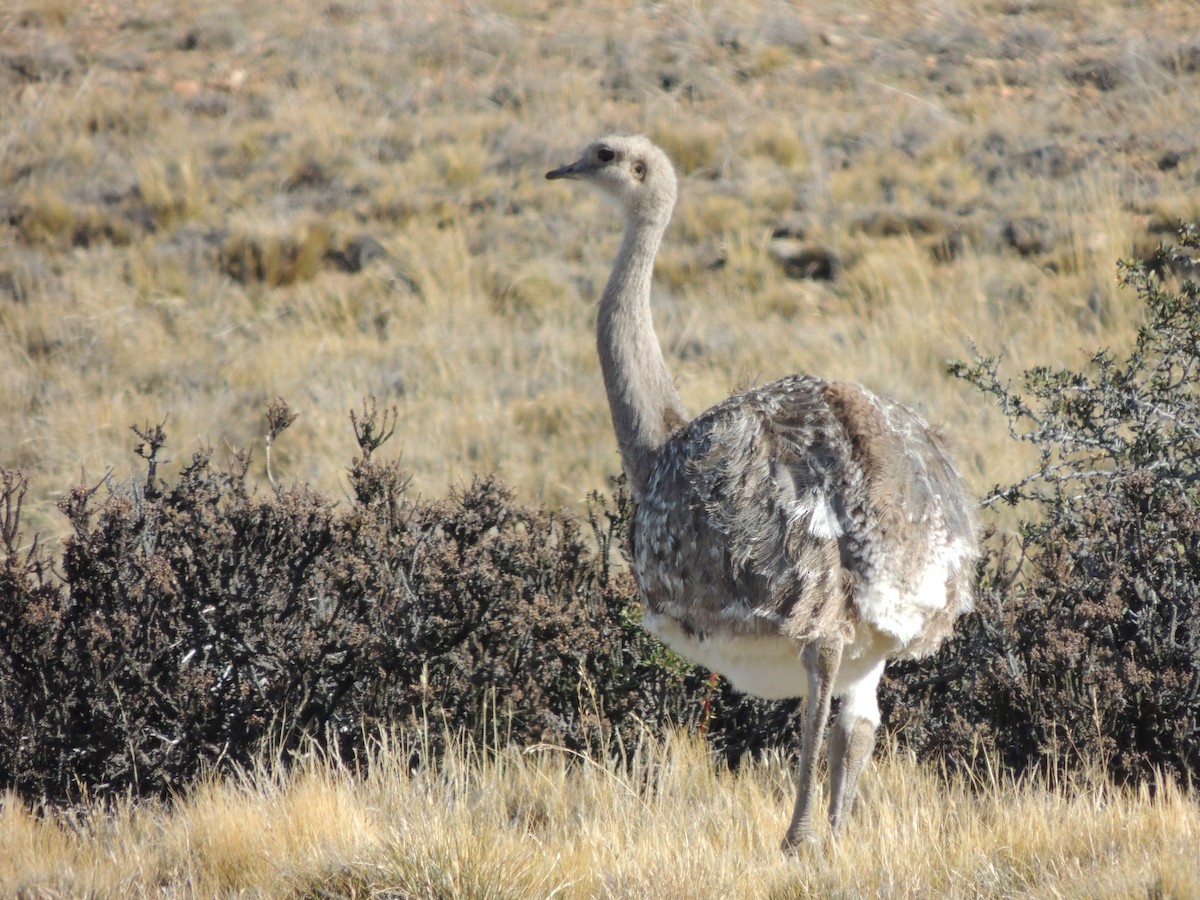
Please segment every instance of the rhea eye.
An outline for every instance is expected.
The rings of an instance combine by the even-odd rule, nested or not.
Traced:
[[[632,169],[634,176],[640,180],[644,180],[646,173],[646,166],[644,162],[640,161],[634,163]]]
[[[597,158],[602,162],[606,163],[614,160],[616,155],[614,150],[608,147],[600,147],[597,152]]]

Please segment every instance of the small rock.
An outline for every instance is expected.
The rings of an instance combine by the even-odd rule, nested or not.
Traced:
[[[1005,59],[1014,60],[1035,58],[1045,52],[1059,47],[1059,41],[1054,31],[1039,25],[1026,26],[1022,25],[1013,29],[1005,36],[1000,45],[1000,56]]]
[[[789,7],[781,5],[774,13],[765,18],[762,24],[762,29],[769,37],[770,43],[788,48],[796,53],[807,53],[811,48],[813,39],[811,33],[799,15],[791,11]]]
[[[1157,166],[1160,171],[1170,171],[1179,167],[1182,162],[1196,152],[1195,148],[1188,150],[1174,150],[1165,152],[1158,160]]]
[[[768,252],[782,267],[787,276],[795,279],[834,280],[839,276],[842,270],[842,261],[837,252],[825,245],[811,244],[792,238],[775,238],[768,243]]]

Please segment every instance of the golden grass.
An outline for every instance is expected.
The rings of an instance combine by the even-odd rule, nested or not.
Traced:
[[[129,896],[730,897],[839,896],[1046,897],[1195,896],[1200,889],[1200,806],[1171,783],[1140,790],[1119,789],[1097,774],[1064,784],[994,779],[971,784],[915,762],[893,747],[869,768],[854,821],[839,840],[822,833],[822,846],[792,859],[777,848],[792,800],[791,773],[778,757],[743,766],[736,774],[715,768],[702,742],[693,735],[677,733],[638,746],[599,761],[548,746],[484,753],[459,741],[437,770],[408,770],[409,747],[391,738],[379,743],[367,775],[353,776],[312,758],[285,773],[269,761],[241,779],[203,784],[174,806],[119,804],[117,809],[35,814],[10,795],[0,805],[0,885],[25,896]]]

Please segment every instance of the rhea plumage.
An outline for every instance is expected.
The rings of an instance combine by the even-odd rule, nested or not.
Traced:
[[[914,412],[855,385],[796,375],[736,394],[689,421],[663,356],[652,322],[650,300],[654,260],[678,193],[673,167],[664,152],[642,136],[609,136],[590,145],[578,161],[546,173],[548,179],[582,179],[615,203],[624,216],[623,242],[598,308],[597,345],[620,454],[635,506],[632,525],[633,569],[643,601],[645,626],[676,651],[725,676],[736,689],[766,698],[805,697],[796,805],[783,844],[786,849],[814,839],[813,811],[817,793],[817,764],[834,696],[842,701],[829,735],[829,817],[836,832],[848,816],[880,722],[876,690],[888,659],[925,655],[936,649],[973,602],[972,577],[977,550],[975,506],[939,435]]]

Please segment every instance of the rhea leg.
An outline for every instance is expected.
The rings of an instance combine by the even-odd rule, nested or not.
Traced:
[[[853,811],[859,778],[875,746],[875,735],[880,719],[877,698],[877,687],[885,666],[882,659],[858,680],[842,693],[842,707],[831,729],[828,748],[830,781],[829,816],[834,832],[838,831]]]
[[[802,660],[807,671],[808,691],[802,727],[797,796],[793,815],[782,845],[785,851],[789,851],[801,844],[815,840],[812,821],[814,800],[817,789],[817,760],[821,747],[829,715],[833,685],[841,661],[842,645],[840,641],[832,640],[808,644],[802,652]]]

